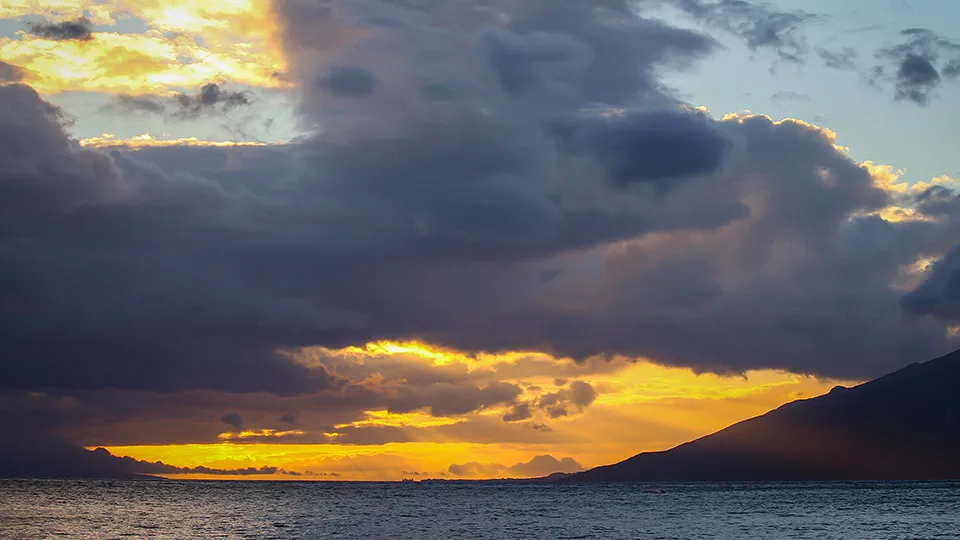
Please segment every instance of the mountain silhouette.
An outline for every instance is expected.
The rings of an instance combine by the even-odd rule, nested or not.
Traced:
[[[916,363],[896,372],[852,388],[837,387],[823,396],[789,403],[764,415],[743,421],[718,432],[662,452],[643,453],[616,464],[596,468],[561,478],[567,482],[830,480],[960,479],[960,350],[943,357],[923,363]]]

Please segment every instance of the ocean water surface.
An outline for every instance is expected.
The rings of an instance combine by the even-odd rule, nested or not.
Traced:
[[[131,480],[0,480],[0,537],[21,539],[59,537],[92,538],[369,538],[624,538],[657,539],[721,538],[832,539],[909,539],[960,538],[960,482],[766,483],[589,485],[458,483],[219,482]]]

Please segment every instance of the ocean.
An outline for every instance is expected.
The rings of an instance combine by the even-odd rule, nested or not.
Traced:
[[[748,538],[755,539],[915,539],[960,538],[960,482],[755,483],[580,485],[477,483],[220,482],[131,480],[0,480],[0,535],[4,538],[316,538],[547,538],[554,539],[621,538],[656,539]]]

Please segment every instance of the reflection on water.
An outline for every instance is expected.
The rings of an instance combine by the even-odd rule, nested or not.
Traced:
[[[895,483],[547,485],[469,484],[366,484],[340,483],[39,480],[0,480],[0,536],[7,538],[35,538],[57,536],[100,538],[136,537],[271,538],[688,538],[776,538],[780,539],[879,538],[960,538],[960,483]]]

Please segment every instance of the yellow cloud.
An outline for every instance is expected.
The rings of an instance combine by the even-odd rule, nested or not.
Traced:
[[[16,37],[0,39],[0,56],[6,62],[26,69],[26,83],[45,93],[75,90],[133,94],[170,93],[172,88],[196,87],[211,81],[227,80],[257,87],[282,87],[285,83],[275,75],[285,70],[285,62],[276,37],[276,24],[267,2],[255,0],[224,0],[220,2],[197,2],[190,0],[76,0],[68,2],[34,0],[7,2],[0,9],[0,19],[37,14],[57,21],[87,15],[94,23],[111,24],[124,15],[144,20],[150,30],[141,34],[121,34],[113,32],[96,32],[90,41],[52,41],[19,31]]]
[[[281,438],[295,436],[300,436],[306,433],[300,430],[278,431],[270,429],[263,429],[255,431],[243,431],[236,433],[232,433],[228,432],[219,434],[218,439],[229,441],[239,439],[262,438]]]
[[[80,146],[99,149],[108,149],[117,148],[134,149],[154,147],[190,146],[213,147],[262,146],[267,143],[253,142],[213,141],[201,140],[195,137],[171,139],[158,139],[147,133],[137,136],[124,139],[109,133],[105,133],[99,136],[80,139],[78,142]],[[278,142],[273,144],[283,144]]]
[[[942,176],[936,177],[927,182],[918,182],[913,185],[911,189],[914,193],[921,193],[934,186],[940,186],[955,189],[960,188],[960,180],[943,174]]]
[[[452,425],[461,421],[453,418],[437,417],[421,412],[407,413],[391,413],[385,410],[364,411],[365,419],[349,423],[336,425],[335,429],[344,429],[350,427],[432,427]]]

